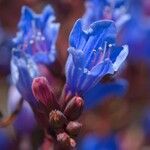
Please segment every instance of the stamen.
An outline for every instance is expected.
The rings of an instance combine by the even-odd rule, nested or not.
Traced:
[[[105,58],[107,47],[107,41],[105,41],[104,44],[103,56],[103,60]]]
[[[102,62],[100,61],[102,61],[104,56],[103,55],[103,51],[102,47],[100,47],[98,48],[100,55],[97,65],[98,64]]]

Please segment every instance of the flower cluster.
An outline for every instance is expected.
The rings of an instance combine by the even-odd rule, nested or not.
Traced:
[[[67,148],[71,148],[75,147],[76,143],[74,139],[73,138],[77,136],[79,133],[82,126],[79,122],[76,121],[80,116],[83,110],[83,105],[84,103],[82,98],[77,96],[74,97],[69,100],[64,109],[62,109],[57,100],[52,90],[52,89],[47,80],[45,77],[38,77],[34,79],[32,85],[32,90],[35,97],[39,104],[42,105],[43,110],[45,110],[45,120],[42,121],[45,121],[47,129],[51,128],[46,132],[50,133],[53,137],[55,137],[61,146]]]
[[[54,62],[56,57],[56,50],[55,46],[59,28],[59,24],[53,22],[55,18],[53,9],[47,5],[41,14],[37,14],[27,7],[22,7],[22,15],[19,24],[19,31],[16,38],[13,39],[15,46],[12,53],[11,68],[13,82],[22,96],[30,105],[37,121],[48,135],[58,142],[62,147],[70,149],[75,147],[76,143],[75,138],[79,133],[82,126],[77,120],[81,115],[86,98],[86,94],[98,84],[105,75],[113,75],[125,60],[128,54],[128,46],[116,46],[116,30],[115,23],[110,20],[98,21],[91,24],[87,30],[83,30],[83,20],[81,19],[77,20],[70,34],[69,41],[70,46],[68,49],[69,55],[67,61],[65,70],[66,78],[64,89],[57,95],[52,84],[44,73],[40,67],[44,66],[45,68]],[[39,64],[43,64],[40,66],[39,68]]]

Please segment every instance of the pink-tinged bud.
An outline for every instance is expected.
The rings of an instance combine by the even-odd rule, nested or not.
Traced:
[[[70,146],[73,148],[77,147],[76,146],[76,141],[72,138],[70,138]]]
[[[55,129],[61,129],[67,124],[67,120],[63,113],[61,111],[57,110],[54,110],[50,112],[49,116],[49,120],[50,126],[51,126]]]
[[[57,141],[61,144],[68,146],[66,147],[70,146],[70,138],[68,134],[64,132],[63,133],[59,133],[57,136]]]
[[[80,132],[82,127],[82,124],[78,122],[73,121],[69,122],[69,123],[66,128],[66,130],[69,134],[69,135],[73,136],[77,136]]]
[[[80,116],[83,110],[84,102],[82,98],[78,96],[74,96],[68,103],[64,111],[64,115],[66,116],[68,120],[72,121],[78,119]]]
[[[45,106],[48,110],[49,112],[54,109],[59,109],[59,104],[58,104],[51,88],[46,78],[44,77],[38,77],[34,79],[32,83],[32,91],[34,95],[35,98],[40,102],[45,105]]]
[[[76,141],[75,143],[74,139],[70,138],[70,137],[67,133],[63,132],[64,133],[59,133],[57,136],[57,140],[59,143],[59,145],[60,143],[62,147],[66,149],[71,149],[75,147],[76,145]]]

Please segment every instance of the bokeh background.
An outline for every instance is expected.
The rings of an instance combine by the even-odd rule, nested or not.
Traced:
[[[128,84],[127,92],[122,97],[111,95],[103,97],[97,105],[84,111],[83,115],[80,120],[84,124],[83,129],[79,137],[77,149],[82,150],[150,150],[150,0],[127,0],[127,11],[131,17],[121,28],[118,33],[118,44],[129,44],[129,55],[124,68],[123,71],[120,71],[117,78],[123,78],[127,80]],[[0,0],[0,103],[1,119],[5,118],[10,113],[7,105],[8,103],[8,94],[10,82],[10,64],[12,45],[11,39],[16,35],[18,22],[21,14],[20,12],[23,5],[27,5],[37,12],[40,12],[45,5],[50,4],[54,7],[56,14],[56,21],[61,23],[60,31],[57,42],[57,48],[58,52],[57,59],[57,66],[59,71],[61,71],[62,78],[64,78],[64,68],[67,56],[68,41],[68,37],[74,23],[77,19],[82,17],[85,11],[85,0]],[[38,127],[34,127],[29,131],[22,133],[25,128],[24,122],[20,122],[19,129],[15,130],[15,128],[11,125],[5,128],[0,129],[0,149],[16,149],[27,150],[38,149],[42,143],[43,132]],[[105,93],[105,90],[101,91]],[[57,75],[57,68],[56,70],[55,69]]]

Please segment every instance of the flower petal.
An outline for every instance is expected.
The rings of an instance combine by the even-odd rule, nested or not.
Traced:
[[[23,6],[22,8],[21,15],[22,13],[21,18],[21,19],[18,25],[19,28],[25,32],[23,33],[27,33],[30,29],[29,27],[31,27],[32,22],[31,21],[33,18],[34,13],[29,7],[25,6]]]
[[[43,10],[41,17],[43,17],[41,19],[43,24],[48,21],[49,18],[52,22],[53,21],[55,20],[54,11],[52,7],[50,6],[52,5],[47,5]],[[50,18],[50,16],[51,16],[51,17]]]
[[[117,71],[122,63],[123,63],[128,55],[129,52],[128,47],[127,45],[124,45],[122,51],[121,50],[118,56],[117,55],[115,62],[113,63],[113,67],[115,71]]]
[[[84,46],[88,37],[88,36],[82,29],[82,23],[80,18],[79,20],[77,20],[70,34],[69,39],[70,46],[76,48],[80,49],[80,48]]]
[[[127,81],[123,79],[119,79],[114,82],[103,84],[99,84],[99,83],[94,87],[90,90],[84,94],[85,104],[86,108],[89,109],[94,107],[103,102],[104,98],[106,98],[108,96],[113,95],[121,97],[121,96],[125,95],[125,94],[127,91],[128,87],[128,83]]]
[[[32,107],[36,107],[36,102],[34,97],[32,93],[31,86],[31,85],[33,78],[39,75],[38,70],[33,60],[24,54],[20,51],[13,51],[13,53],[11,63],[11,69],[12,79],[14,82],[14,83],[25,100],[29,102],[30,103]]]

